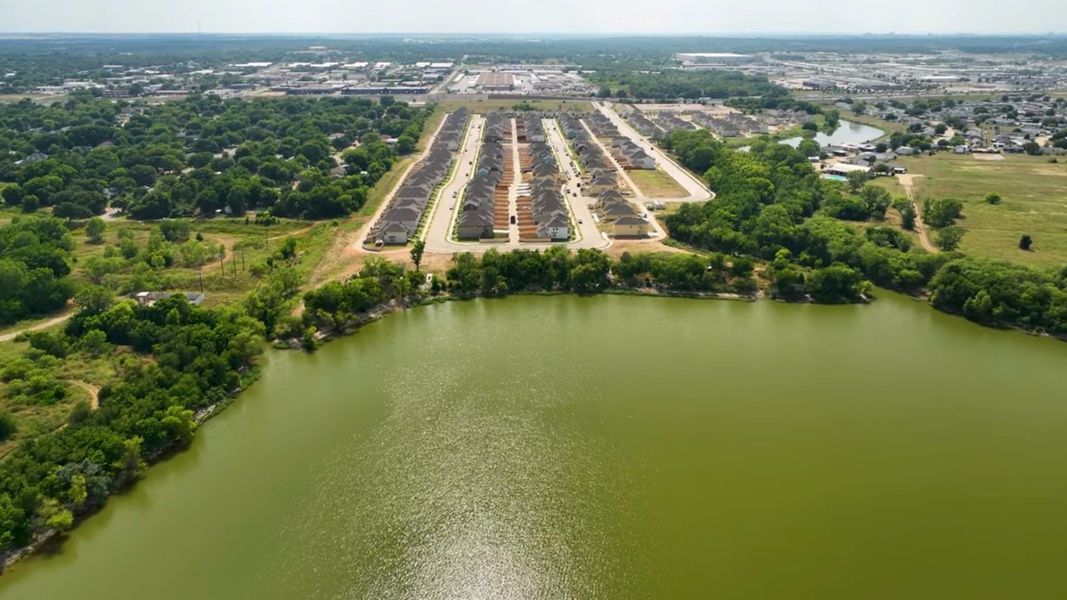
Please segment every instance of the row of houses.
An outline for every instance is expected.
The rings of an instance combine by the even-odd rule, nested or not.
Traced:
[[[563,180],[561,170],[551,147],[548,143],[541,115],[526,112],[521,119],[521,137],[530,143],[523,149],[526,159],[522,163],[523,181],[517,201],[520,240],[536,241],[565,241],[570,238],[570,220],[562,190]]]
[[[456,152],[460,146],[470,115],[469,111],[462,108],[446,116],[426,156],[416,163],[395,192],[381,216],[369,233],[367,242],[378,245],[387,244],[405,244],[414,236],[435,192],[447,177]]]
[[[573,149],[584,172],[583,186],[587,194],[593,196],[601,191],[619,188],[618,177],[614,166],[607,155],[595,141],[589,133],[574,116],[567,114],[562,114],[557,118],[560,128],[569,145]]]
[[[628,123],[632,126],[643,136],[650,139],[662,139],[674,131],[692,129],[697,128],[694,124],[679,117],[670,111],[656,111],[647,113],[636,108],[631,109],[621,113]]]
[[[712,132],[722,138],[747,136],[766,133],[768,128],[749,116],[739,112],[729,113],[719,116],[713,116],[706,113],[696,112],[691,116],[694,123]]]
[[[543,125],[542,118],[539,113],[525,112],[520,119],[521,125],[517,133],[518,143],[534,142],[543,143],[547,141],[547,135]]]
[[[649,224],[640,215],[632,203],[627,200],[621,192],[616,170],[608,157],[577,119],[572,116],[564,114],[558,118],[563,134],[575,151],[584,170],[582,186],[585,195],[596,199],[591,207],[601,222],[610,225],[615,237],[647,237]]]
[[[668,134],[677,130],[688,130],[697,128],[694,124],[679,117],[672,112],[668,111],[660,111],[649,115],[649,118],[658,126]]]
[[[610,225],[614,237],[646,237],[648,233],[649,222],[641,216],[633,204],[626,199],[617,189],[600,191],[596,196],[596,200],[591,207],[602,223]]]
[[[589,116],[585,120],[589,127],[596,137],[605,140],[613,157],[623,169],[656,169],[656,161],[631,139],[621,133],[612,121],[601,113],[597,112]]]
[[[510,135],[510,119],[498,111],[487,113],[476,170],[464,191],[460,211],[456,223],[456,238],[468,240],[487,239],[494,237],[497,223],[495,218],[500,199],[502,195],[506,211],[508,188],[511,182],[504,177],[505,165],[505,142],[511,142],[505,136],[505,124]],[[506,230],[506,215],[504,226]]]
[[[666,136],[669,132],[654,122],[640,110],[631,107],[628,111],[620,111],[627,122],[643,136],[650,139],[661,139]]]
[[[587,174],[592,171],[602,171],[614,174],[614,166],[589,133],[582,125],[578,118],[568,113],[558,115],[557,121],[565,138],[577,156],[579,163]]]

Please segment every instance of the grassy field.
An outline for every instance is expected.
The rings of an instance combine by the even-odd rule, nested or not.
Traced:
[[[960,250],[970,255],[1008,260],[1035,265],[1064,265],[1067,261],[1067,163],[1052,164],[1043,158],[1024,156],[1005,156],[1003,160],[980,160],[968,155],[939,154],[933,157],[909,158],[899,160],[914,174],[924,176],[915,179],[918,199],[955,197],[964,203],[963,216],[959,223],[966,231]],[[1027,252],[1017,249],[1022,234],[1030,234],[1034,240],[1033,251]],[[998,205],[990,205],[983,200],[990,193],[1000,194],[1004,201]]]
[[[442,102],[438,106],[447,111],[451,111],[461,107],[465,107],[473,112],[484,113],[493,110],[509,110],[519,103],[529,104],[534,110],[545,111],[568,111],[587,112],[592,110],[592,105],[589,101],[579,100],[536,100],[494,99],[490,100],[472,99],[470,100],[450,100]]]
[[[13,398],[8,392],[12,384],[0,382],[0,410],[13,414],[18,428],[13,436],[0,444],[0,458],[16,447],[20,441],[32,438],[59,428],[65,425],[75,405],[82,402],[89,403],[91,398],[86,386],[100,387],[114,381],[124,361],[137,361],[126,349],[116,348],[114,352],[95,358],[90,358],[83,354],[73,354],[64,359],[42,358],[34,365],[46,370],[49,375],[62,383],[65,396],[56,402],[34,402]],[[10,342],[0,344],[0,363],[7,366],[19,358],[27,344]]]
[[[640,169],[629,171],[628,174],[634,183],[644,195],[650,198],[658,198],[681,197],[687,195],[687,191],[660,167],[653,170]]]

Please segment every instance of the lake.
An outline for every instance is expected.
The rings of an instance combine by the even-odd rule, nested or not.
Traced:
[[[827,134],[820,131],[813,138],[821,147],[829,145],[862,144],[872,141],[886,134],[884,130],[860,123],[844,120],[840,120],[840,126],[831,134]],[[796,148],[805,137],[793,137],[780,142]]]
[[[1067,395],[1064,390],[1067,343],[979,327],[900,296],[882,292],[874,305],[837,307],[613,296],[532,296],[440,304],[393,315],[315,353],[271,352],[263,377],[228,410],[202,427],[190,449],[151,469],[146,479],[76,529],[58,550],[31,558],[0,578],[0,596],[6,600],[149,598],[418,598],[1058,598],[1067,580]]]

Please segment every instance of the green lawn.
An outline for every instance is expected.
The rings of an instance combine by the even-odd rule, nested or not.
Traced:
[[[925,175],[916,179],[916,189],[919,199],[953,197],[964,202],[963,218],[959,223],[966,231],[961,250],[969,255],[1007,260],[1036,265],[1067,265],[1067,163],[1052,164],[1045,158],[1022,156],[1008,156],[996,161],[980,160],[968,155],[939,154],[933,157],[904,158],[899,161],[908,167],[911,173]],[[1030,234],[1034,240],[1033,251],[1025,252],[1017,249],[1021,234]],[[1004,201],[998,205],[990,205],[983,200],[991,191],[1001,195]]]
[[[628,174],[634,183],[644,195],[650,198],[659,198],[682,197],[687,195],[687,191],[660,167],[653,170],[640,169],[628,171]]]

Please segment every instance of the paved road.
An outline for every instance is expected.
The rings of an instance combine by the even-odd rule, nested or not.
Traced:
[[[556,154],[557,159],[564,168],[567,179],[566,187],[572,192],[578,189],[577,185],[580,180],[580,176],[573,167],[564,136],[557,123],[554,119],[546,122],[546,130],[549,142]],[[568,199],[571,203],[577,218],[584,222],[579,227],[584,237],[602,235],[597,228],[590,206],[596,199],[582,195],[576,198],[571,194]],[[641,203],[642,199],[637,189],[624,171],[611,159],[610,154],[608,156],[628,186],[634,191],[633,202]],[[666,236],[655,219],[648,219],[653,231],[648,239],[658,239]],[[635,207],[639,211],[644,211],[643,203]]]
[[[597,227],[590,205],[596,200],[580,193],[577,197],[573,194],[579,191],[580,175],[568,151],[565,139],[555,119],[547,119],[543,121],[548,142],[565,177],[564,191],[566,195],[566,199],[571,208],[577,230],[577,239],[571,244],[578,244],[578,247],[606,247],[600,243],[604,237]],[[593,240],[598,243],[594,246],[580,245],[587,240]]]
[[[665,198],[656,199],[667,202],[701,202],[714,198],[714,193],[699,178],[677,163],[664,152],[644,137],[632,127],[604,102],[597,102],[593,105],[604,115],[609,118],[622,134],[628,137],[653,157],[659,167],[663,169],[685,189],[688,195],[683,197]]]
[[[519,227],[518,223],[511,223],[510,216],[517,215],[518,207],[517,203],[518,195],[518,187],[522,181],[522,176],[520,164],[520,157],[517,133],[517,119],[511,117],[509,126],[510,128],[510,150],[513,175],[512,180],[509,184],[508,201],[508,229],[509,243],[516,244],[519,242]]]
[[[475,159],[481,140],[481,133],[484,120],[480,115],[475,115],[477,126],[472,125],[460,149],[460,162],[452,180],[444,187],[425,231],[425,251],[430,253],[483,252],[491,248],[506,251],[520,248],[541,249],[549,247],[552,243],[519,243],[516,236],[509,236],[508,242],[461,242],[451,240],[449,234],[459,209],[459,193],[472,177],[475,165],[471,164]],[[606,248],[611,245],[611,240],[604,237],[596,228],[588,207],[581,202],[573,203],[574,197],[569,197],[577,217],[584,222],[580,227],[581,238],[565,244],[570,248]]]
[[[480,149],[482,133],[484,128],[484,117],[476,114],[471,116],[471,121],[457,154],[457,163],[451,179],[441,188],[437,200],[432,207],[428,222],[422,234],[426,245],[425,250],[432,252],[456,252],[455,245],[461,249],[466,244],[459,244],[450,241],[450,233],[460,208],[461,193],[475,172],[475,160]]]

